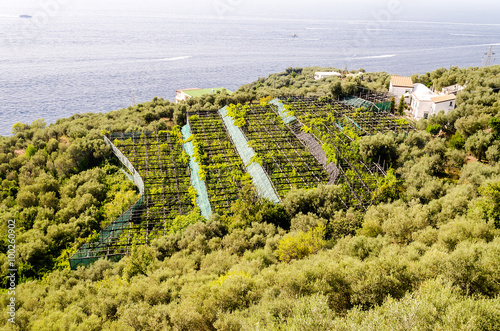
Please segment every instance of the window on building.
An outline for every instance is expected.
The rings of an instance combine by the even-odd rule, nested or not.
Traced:
[[[428,119],[429,114],[428,113],[424,113],[424,119]]]
[[[451,100],[450,105],[450,107],[453,106],[453,102]]]

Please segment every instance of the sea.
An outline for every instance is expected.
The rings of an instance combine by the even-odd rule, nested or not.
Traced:
[[[13,125],[18,122],[29,123],[41,118],[50,123],[76,113],[107,112],[150,100],[156,96],[173,101],[176,89],[224,87],[234,91],[243,85],[290,67],[314,66],[344,68],[351,70],[382,71],[402,75],[422,74],[439,68],[481,66],[490,46],[500,51],[500,24],[477,24],[415,21],[391,21],[332,19],[298,19],[247,17],[185,17],[87,15],[83,16],[48,15],[30,18],[0,14],[0,135],[9,136]]]

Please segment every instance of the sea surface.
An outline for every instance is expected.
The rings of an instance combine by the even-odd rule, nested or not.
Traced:
[[[494,51],[500,51],[500,24],[468,24],[437,22],[378,22],[347,20],[262,19],[249,17],[236,18],[182,17],[112,17],[104,15],[66,17],[62,15],[44,20],[24,19],[14,15],[0,15],[0,135],[10,135],[12,125],[18,122],[29,123],[42,117],[48,124],[76,113],[113,111],[133,104],[147,101],[156,96],[174,100],[175,89],[190,88],[225,87],[234,90],[242,85],[290,67],[320,66],[353,69],[363,68],[368,71],[386,71],[393,74],[408,75],[430,71],[442,67],[458,66],[462,67],[481,66],[483,56],[492,44]]]

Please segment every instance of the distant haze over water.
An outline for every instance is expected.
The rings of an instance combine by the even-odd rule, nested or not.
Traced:
[[[469,24],[397,21],[384,22],[353,20],[305,20],[257,18],[159,17],[138,16],[134,17],[98,15],[72,17],[61,15],[50,19],[41,29],[25,36],[22,31],[30,19],[22,19],[13,14],[0,14],[0,134],[9,135],[13,124],[17,122],[29,123],[41,117],[49,123],[76,113],[111,111],[131,105],[133,92],[137,103],[151,100],[155,95],[173,101],[176,89],[195,87],[203,88],[224,87],[234,90],[261,77],[292,67],[318,66],[381,71],[403,75],[426,72],[442,67],[458,66],[463,67],[480,66],[482,57],[492,43],[497,53],[500,49],[500,24]],[[295,32],[299,38],[291,38]]]

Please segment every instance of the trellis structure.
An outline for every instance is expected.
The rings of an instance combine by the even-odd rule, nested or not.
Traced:
[[[339,126],[341,122],[346,120],[352,123],[358,129],[362,131],[361,135],[391,132],[397,134],[406,134],[415,130],[414,126],[404,117],[397,116],[389,112],[381,110],[374,111],[375,108],[373,104],[364,100],[355,103],[360,107],[356,107],[351,104],[340,101],[334,100],[327,102],[312,98],[305,98],[294,96],[285,96],[279,98],[291,108],[292,112],[296,115],[308,116],[318,118],[334,118]]]
[[[132,245],[147,244],[153,238],[170,233],[174,219],[193,210],[196,196],[196,192],[191,185],[189,164],[190,158],[183,148],[187,139],[193,143],[193,155],[200,167],[199,175],[205,181],[209,200],[214,212],[229,213],[232,202],[238,198],[240,189],[252,181],[247,171],[257,167],[276,198],[271,200],[277,202],[292,188],[313,188],[321,184],[342,184],[344,206],[365,209],[372,203],[380,180],[385,174],[385,166],[377,163],[365,164],[359,155],[356,142],[361,136],[389,132],[406,134],[414,129],[405,119],[375,108],[376,102],[384,101],[385,96],[373,94],[359,102],[365,106],[357,107],[338,101],[320,101],[314,98],[284,97],[283,105],[278,102],[268,105],[228,106],[234,111],[199,111],[187,114],[192,135],[186,138],[179,130],[137,133],[118,133],[104,138],[115,154],[129,171],[140,192],[140,199],[118,219],[100,232],[98,241],[85,244],[70,259],[71,268],[75,268],[79,265],[87,265],[102,257],[117,260],[129,252]],[[241,116],[230,123],[239,133],[247,149],[253,151],[244,165],[227,126],[230,114],[240,112]]]
[[[306,132],[310,132],[321,142],[331,159],[337,166],[341,174],[337,183],[342,183],[345,190],[343,200],[345,207],[353,206],[365,209],[373,202],[374,194],[380,179],[386,175],[384,166],[377,163],[367,165],[361,159],[355,143],[360,136],[384,132],[407,133],[413,129],[406,120],[397,118],[393,114],[383,111],[373,111],[373,107],[369,108],[356,108],[345,103],[337,101],[321,102],[312,98],[293,97],[282,97],[285,101],[286,107],[296,116]]]
[[[326,184],[328,181],[328,175],[323,167],[311,154],[306,147],[293,133],[283,121],[283,119],[274,112],[269,105],[263,106],[252,105],[247,107],[244,117],[246,123],[241,128],[247,138],[249,143],[256,153],[256,160],[253,162],[259,162],[266,171],[274,186],[278,194],[282,198],[292,187],[301,188],[313,188],[321,184]]]
[[[188,156],[184,151],[182,146],[183,140],[180,132],[159,131],[161,132],[137,133],[121,133],[112,135],[111,139],[114,143],[130,161],[135,167],[145,182],[145,213],[140,221],[145,223],[152,231],[163,233],[168,229],[168,225],[165,221],[190,212],[193,207],[192,198],[189,194],[190,185],[190,174],[188,170]]]
[[[236,125],[234,118],[229,115],[228,107],[226,106],[217,111],[222,119],[227,132],[239,155],[245,166],[246,171],[251,177],[252,183],[259,197],[267,199],[275,203],[279,203],[281,200],[272,182],[260,163],[254,162],[257,157],[253,148],[248,145],[248,140],[238,125]]]
[[[104,257],[116,260],[129,253],[131,245],[147,244],[153,238],[167,234],[170,229],[172,222],[178,215],[183,215],[193,210],[192,195],[190,191],[190,177],[188,165],[189,158],[182,148],[182,134],[178,131],[171,132],[161,131],[160,132],[132,133],[123,133],[115,134],[105,138],[112,146],[114,152],[127,167],[127,160],[131,166],[133,175],[140,177],[143,182],[144,188],[140,187],[141,195],[139,201],[119,218],[99,233],[99,238],[97,242],[84,244],[70,259],[70,264],[73,269],[80,265],[88,265],[98,259]]]
[[[329,177],[328,184],[330,185],[335,183],[339,174],[339,170],[334,163],[328,161],[326,154],[318,140],[311,134],[302,129],[303,125],[297,119],[293,114],[293,112],[290,107],[285,107],[285,105],[277,99],[274,99],[269,102],[270,107],[282,118],[284,122],[297,138],[297,139],[301,141],[314,158],[323,166]]]
[[[249,182],[250,178],[245,172],[244,166],[241,159],[235,149],[220,117],[217,111],[198,111],[194,113],[189,113],[188,119],[194,141],[196,155],[197,151],[201,160],[198,161],[201,165],[205,182],[207,187],[208,195],[213,211],[220,214],[229,213],[232,202],[238,198],[239,192],[244,184]]]
[[[358,87],[358,91],[356,97],[367,101],[374,105],[376,108],[371,110],[375,111],[390,111],[391,99],[395,96],[388,92],[380,91],[376,91],[362,87]]]

